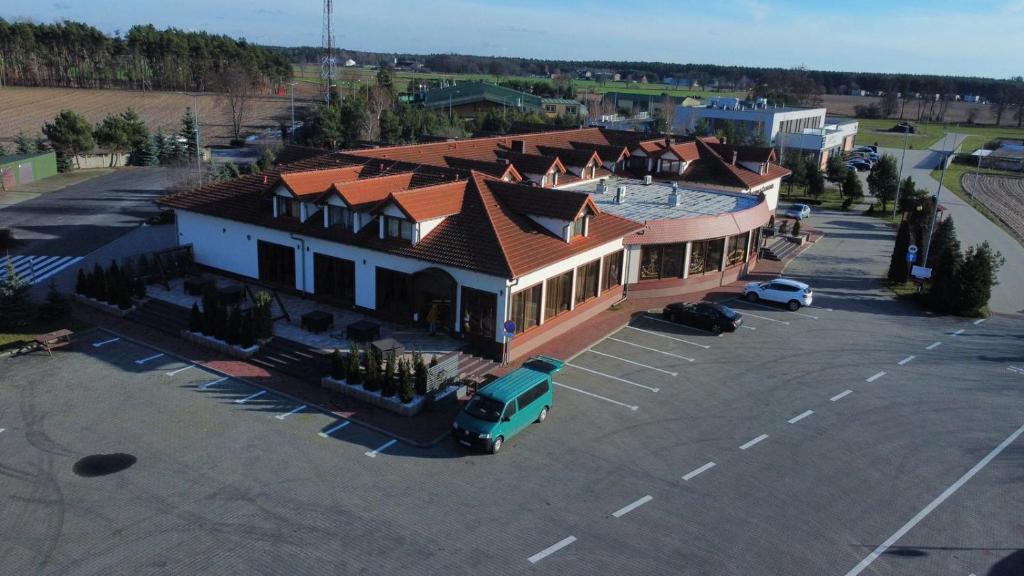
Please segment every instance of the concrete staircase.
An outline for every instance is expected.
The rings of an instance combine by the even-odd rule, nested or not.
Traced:
[[[790,241],[787,237],[778,237],[771,245],[761,249],[760,258],[767,260],[777,261],[781,261],[786,258],[795,255],[801,246],[795,242]]]
[[[459,380],[466,381],[482,381],[486,375],[495,370],[500,366],[497,362],[489,359],[469,354],[460,350],[452,352],[438,358],[439,362],[452,358],[453,356],[457,358],[458,367],[457,372]]]

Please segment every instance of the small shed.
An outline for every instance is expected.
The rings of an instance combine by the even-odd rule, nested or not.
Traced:
[[[0,156],[0,190],[9,190],[26,183],[55,175],[57,171],[56,156],[54,151],[27,154]]]

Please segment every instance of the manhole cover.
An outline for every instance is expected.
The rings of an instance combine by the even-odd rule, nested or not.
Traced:
[[[132,466],[138,459],[134,456],[129,454],[119,453],[111,454],[96,454],[87,456],[82,458],[74,464],[73,471],[76,475],[84,477],[95,477],[107,475],[119,472]]]

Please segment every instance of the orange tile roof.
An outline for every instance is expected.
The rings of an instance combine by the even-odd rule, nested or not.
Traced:
[[[280,173],[280,180],[288,190],[298,197],[323,193],[335,183],[346,182],[357,180],[365,168],[361,165],[310,171]]]
[[[393,202],[413,223],[451,215],[460,211],[466,186],[465,180],[392,193],[387,200]]]
[[[334,183],[327,194],[337,194],[350,208],[361,209],[378,204],[388,197],[392,192],[408,189],[411,185],[414,174],[410,172],[381,176],[362,180]]]

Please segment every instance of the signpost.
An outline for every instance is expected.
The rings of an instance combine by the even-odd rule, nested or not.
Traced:
[[[507,362],[508,354],[508,350],[509,342],[514,338],[516,331],[517,326],[515,322],[511,320],[504,321],[503,327],[505,332],[504,353],[504,358]]]
[[[906,258],[907,262],[912,263],[916,261],[918,250],[917,246],[912,244],[908,248]]]

